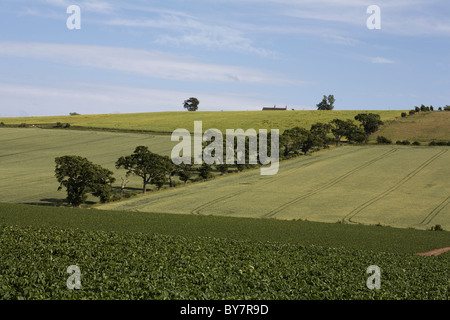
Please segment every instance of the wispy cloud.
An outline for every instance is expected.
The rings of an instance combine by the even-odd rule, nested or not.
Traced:
[[[115,18],[104,22],[104,24],[122,27],[133,27],[159,29],[165,30],[166,33],[161,34],[155,41],[157,43],[169,44],[178,46],[185,45],[204,47],[214,49],[222,49],[235,51],[252,53],[263,56],[275,56],[274,52],[255,46],[250,38],[246,37],[242,31],[231,27],[215,24],[207,23],[186,15],[170,14],[165,14],[155,19],[131,19]]]
[[[110,1],[96,0],[83,0],[74,2],[69,0],[37,0],[40,2],[53,6],[62,8],[66,8],[71,5],[75,4],[79,6],[84,10],[89,12],[104,13],[110,13],[116,10],[116,8]]]
[[[0,55],[37,59],[61,63],[69,65],[82,66],[119,71],[125,73],[143,75],[148,77],[182,81],[215,82],[233,82],[265,84],[280,84],[297,83],[279,75],[273,75],[257,69],[230,65],[210,64],[197,62],[180,55],[170,54],[165,52],[141,50],[115,47],[37,43],[0,42]]]
[[[392,60],[380,57],[370,58],[371,63],[378,64],[391,64],[396,63]]]

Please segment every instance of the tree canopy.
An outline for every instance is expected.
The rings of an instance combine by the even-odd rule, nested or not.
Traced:
[[[324,94],[322,101],[318,104],[317,105],[317,110],[333,110],[335,100],[334,95],[328,95],[328,97],[325,95]]]
[[[360,121],[363,127],[365,134],[365,140],[367,141],[369,136],[377,131],[378,131],[380,125],[384,125],[382,120],[381,122],[380,115],[371,113],[362,113],[355,116],[355,120]]]
[[[184,101],[184,108],[188,110],[189,111],[196,111],[198,110],[198,106],[200,102],[199,101],[197,98],[192,97],[187,100]]]
[[[58,190],[61,190],[64,186],[67,190],[67,201],[73,206],[79,206],[86,201],[88,193],[90,193],[94,196],[99,197],[102,203],[109,201],[111,196],[112,187],[111,184],[116,181],[113,176],[113,172],[98,165],[94,164],[87,159],[79,156],[69,155],[55,158],[56,166],[55,175],[60,185]]]
[[[161,183],[165,182],[166,174],[172,174],[174,165],[169,157],[160,155],[152,152],[145,146],[138,146],[131,155],[120,157],[116,162],[116,168],[118,169],[122,168],[127,170],[127,176],[134,175],[141,177],[143,180],[143,193],[145,194],[147,190],[147,185],[154,182],[160,189]]]
[[[301,151],[305,154],[311,149],[316,146],[319,146],[323,144],[323,140],[319,136],[304,128],[296,127],[284,131],[280,138],[280,145],[282,145],[284,149],[284,156],[287,157],[292,151],[295,155]]]

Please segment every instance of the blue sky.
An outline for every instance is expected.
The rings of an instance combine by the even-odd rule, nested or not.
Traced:
[[[66,115],[70,112],[85,114],[106,113],[181,111],[184,99],[196,96],[200,101],[199,110],[259,110],[264,106],[279,106],[299,110],[315,109],[323,95],[335,94],[335,110],[410,109],[419,104],[438,106],[450,105],[450,2],[446,0],[194,0],[177,1],[69,0],[1,0],[0,5],[0,117],[21,116]],[[69,30],[66,25],[69,5],[78,5],[81,10],[81,30]],[[370,15],[366,12],[369,5],[378,5],[381,10],[381,29],[369,30],[365,24]]]

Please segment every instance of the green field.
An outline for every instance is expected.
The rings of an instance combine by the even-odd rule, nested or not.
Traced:
[[[353,119],[359,113],[368,111],[289,111],[238,111],[216,112],[167,112],[127,114],[82,115],[74,116],[41,117],[21,118],[0,118],[0,122],[4,122],[7,125],[18,125],[24,123],[28,125],[38,125],[62,123],[69,123],[73,127],[96,128],[123,130],[138,130],[170,133],[179,128],[184,128],[193,133],[194,121],[203,121],[203,131],[215,127],[223,132],[227,129],[279,129],[280,133],[287,129],[298,126],[309,129],[312,124],[318,122],[328,122],[336,118],[343,119]],[[382,120],[391,120],[400,116],[401,111],[385,111],[369,111],[373,113],[379,114]]]
[[[0,225],[24,227],[36,227],[44,229],[56,227],[61,229],[129,233],[158,234],[173,236],[181,236],[187,239],[194,239],[201,237],[264,242],[268,241],[277,243],[352,249],[357,250],[410,254],[429,251],[434,249],[448,246],[450,242],[450,232],[435,232],[413,229],[372,226],[355,224],[329,223],[306,221],[295,221],[271,219],[237,218],[233,217],[134,212],[126,211],[112,211],[89,209],[77,209],[71,208],[0,203]],[[449,251],[443,255],[450,255]]]
[[[79,131],[30,129],[6,128],[0,128],[0,176],[4,183],[0,183],[0,202],[43,204],[59,204],[66,196],[64,191],[57,191],[59,184],[54,176],[55,164],[55,157],[66,155],[77,155],[86,157],[91,161],[113,171],[117,180],[116,186],[120,186],[121,181],[120,177],[125,177],[125,170],[115,170],[115,161],[121,156],[131,154],[137,145],[147,145],[153,152],[169,155],[172,148],[170,137],[158,135],[122,133]],[[141,189],[141,181],[130,176],[129,188]]]
[[[0,262],[0,299],[154,299],[229,299],[248,300],[271,299],[299,300],[310,299],[449,299],[449,256],[429,257],[312,246],[211,238],[186,239],[180,236],[170,236],[96,231],[68,230],[56,228],[18,227],[0,226],[0,240],[2,251]],[[68,290],[65,283],[69,275],[66,271],[70,265],[79,266],[81,274],[81,290]],[[366,285],[368,267],[374,264],[381,268],[381,287],[377,290],[369,290]]]
[[[116,203],[110,203],[97,207],[101,209],[126,210],[144,212],[159,212],[179,214],[210,215],[218,215],[238,217],[271,218],[292,220],[297,219],[314,221],[377,224],[400,227],[425,229],[439,223],[446,231],[450,229],[449,183],[450,169],[449,165],[450,156],[449,147],[362,146],[364,147],[344,147],[282,162],[278,174],[273,176],[261,176],[259,170],[253,170],[239,174],[235,174],[183,188],[156,193]]]
[[[450,233],[370,226],[259,219],[105,211],[10,204],[0,204],[0,299],[211,299],[282,299],[291,300],[316,299],[448,299],[450,282],[448,270],[450,254],[446,253],[436,257],[424,257],[413,254],[445,246],[450,240]],[[69,275],[65,272],[69,265],[78,265],[82,275],[81,290],[67,290],[66,281]],[[366,287],[367,269],[371,264],[381,267],[381,290],[370,290]]]
[[[213,180],[175,188],[104,205],[98,208],[105,209],[185,214],[284,219],[288,220],[297,219],[316,221],[374,224],[425,229],[439,223],[445,230],[450,230],[448,180],[450,175],[448,147],[348,146],[317,153],[282,162],[278,174],[274,176],[261,176],[259,170],[252,170],[237,174],[230,174]],[[115,170],[114,164],[118,157],[131,153],[137,145],[148,145],[152,151],[168,155],[173,145],[168,136],[162,135],[56,130],[2,128],[0,138],[0,174],[5,182],[0,185],[0,202],[55,205],[62,204],[65,197],[65,191],[57,191],[58,184],[54,176],[54,157],[70,154],[80,155],[113,171],[117,179],[115,187],[120,188],[120,177],[125,177],[125,170]],[[141,180],[133,177],[127,187],[130,192],[140,193]]]
[[[377,146],[349,146],[333,148],[281,162],[278,175],[261,177],[259,169],[224,175],[209,181],[192,183],[103,205],[95,204],[86,209],[63,207],[65,191],[57,191],[58,184],[54,176],[54,157],[71,154],[82,156],[113,171],[117,180],[113,187],[118,188],[125,171],[113,168],[118,157],[132,153],[137,145],[146,145],[154,152],[168,155],[173,145],[169,135],[138,133],[87,131],[87,127],[168,132],[180,126],[192,130],[193,120],[204,120],[204,128],[250,128],[307,126],[318,121],[326,122],[338,116],[338,112],[286,112],[218,113],[177,113],[83,116],[46,119],[34,118],[42,123],[69,122],[85,130],[48,130],[36,128],[0,128],[0,299],[294,299],[449,299],[450,280],[448,271],[450,252],[434,257],[423,257],[415,254],[450,246],[450,232],[424,231],[437,224],[450,231],[449,147]],[[73,291],[66,288],[67,268],[70,264],[80,266],[82,274],[82,289]],[[381,268],[381,290],[368,290],[366,268],[374,264]],[[138,193],[141,187],[140,179],[131,178],[126,190]],[[344,111],[339,117],[352,118],[357,114]],[[385,111],[384,121],[399,115]],[[446,125],[445,121],[436,123],[440,128]],[[26,120],[14,119],[18,125]],[[8,125],[8,119],[0,119]]]

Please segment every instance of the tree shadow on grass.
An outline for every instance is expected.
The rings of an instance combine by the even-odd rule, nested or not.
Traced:
[[[27,202],[22,204],[32,205],[49,206],[54,206],[56,207],[68,205],[65,199],[49,198],[44,198],[37,202]]]
[[[34,206],[55,207],[65,207],[69,208],[73,207],[64,199],[48,198],[43,198],[45,199],[40,199],[39,202],[23,202],[22,204],[34,205]],[[92,201],[86,201],[82,204],[85,205],[92,205],[97,203],[98,202]]]
[[[31,205],[45,206],[58,207],[72,207],[67,203],[66,199],[48,198],[44,198],[37,202],[27,202],[22,204]],[[87,201],[83,204],[90,205],[97,203],[92,201]]]

